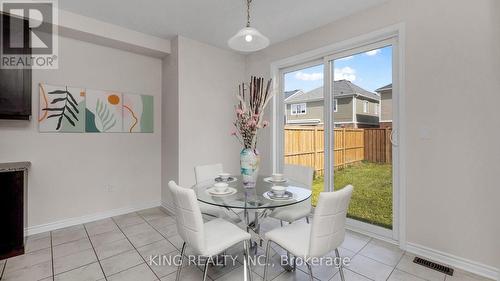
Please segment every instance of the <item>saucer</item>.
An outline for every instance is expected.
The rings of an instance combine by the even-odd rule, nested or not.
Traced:
[[[228,187],[226,191],[222,192],[219,192],[215,190],[215,187],[211,187],[206,190],[210,195],[219,196],[225,196],[234,194],[238,191],[234,188],[230,187]]]
[[[283,178],[285,179],[277,180],[273,180],[273,178],[271,177],[267,177],[263,179],[265,182],[272,183],[282,183],[287,182],[287,179]]]

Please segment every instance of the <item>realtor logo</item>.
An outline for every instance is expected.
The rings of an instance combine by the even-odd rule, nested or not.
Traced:
[[[57,49],[58,40],[57,31],[57,2],[52,0],[38,1],[13,1],[11,0],[1,1],[2,5],[2,21],[1,36],[2,40],[1,49],[0,68],[13,68],[54,69],[58,67],[57,60]]]

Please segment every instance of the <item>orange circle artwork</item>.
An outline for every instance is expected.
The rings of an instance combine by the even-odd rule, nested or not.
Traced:
[[[120,99],[117,95],[113,94],[111,95],[109,95],[108,98],[108,102],[113,105],[117,105],[119,103]]]

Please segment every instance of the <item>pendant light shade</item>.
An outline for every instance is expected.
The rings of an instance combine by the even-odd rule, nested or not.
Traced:
[[[242,52],[252,52],[260,50],[266,48],[270,43],[269,39],[262,34],[256,29],[250,26],[250,5],[253,0],[247,0],[247,23],[246,27],[240,30],[232,37],[228,41],[229,47],[235,50]]]
[[[260,50],[266,48],[269,44],[269,39],[260,33],[257,29],[250,27],[246,27],[237,32],[235,35],[228,40],[228,44],[230,48],[243,52],[252,52]]]

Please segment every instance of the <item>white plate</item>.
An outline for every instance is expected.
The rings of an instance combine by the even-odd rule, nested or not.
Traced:
[[[211,187],[206,190],[210,195],[221,196],[225,196],[234,194],[238,191],[236,189],[232,187],[228,187],[228,189],[227,190],[223,192],[219,192],[215,190],[215,187]]]
[[[278,181],[277,180],[273,180],[272,177],[267,177],[263,179],[265,182],[272,183],[282,183],[287,182],[287,179],[283,179]]]

